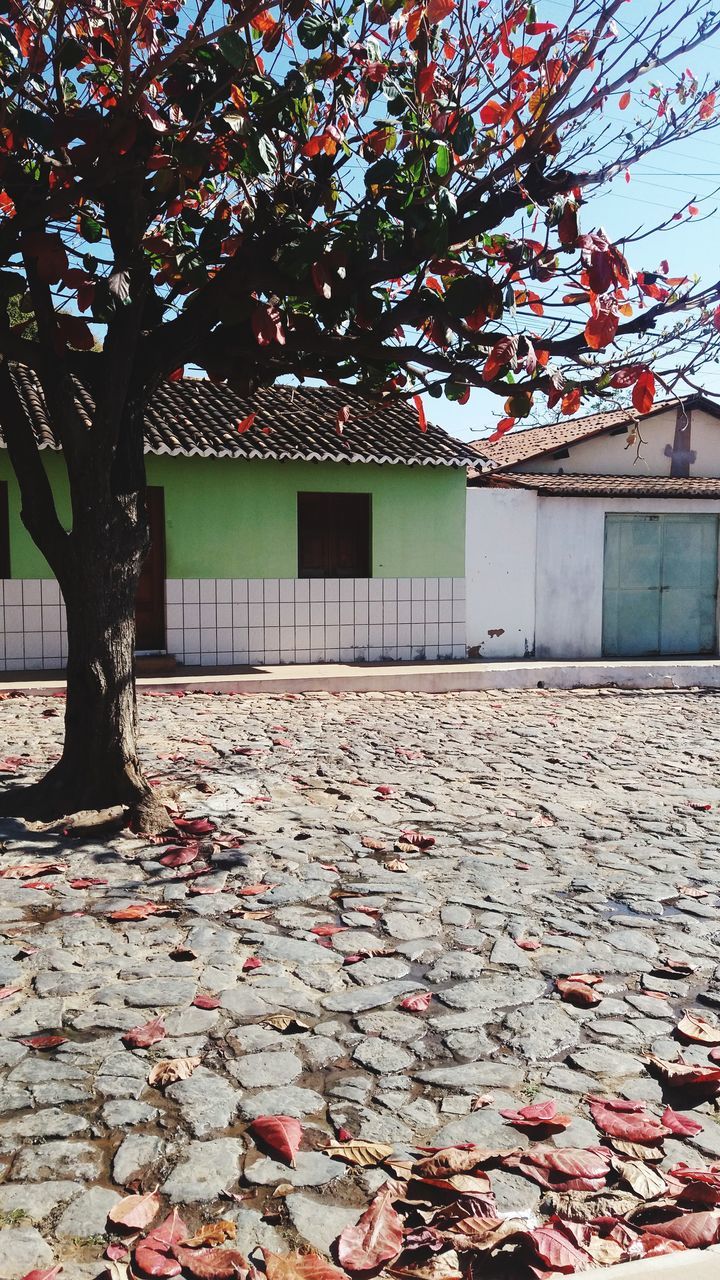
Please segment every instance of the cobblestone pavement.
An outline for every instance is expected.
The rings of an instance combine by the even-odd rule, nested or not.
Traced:
[[[171,785],[181,813],[217,824],[164,866],[167,849],[122,832],[105,843],[2,825],[0,917],[0,1280],[63,1260],[63,1280],[89,1280],[102,1272],[107,1213],[127,1190],[159,1188],[193,1225],[221,1216],[235,1220],[240,1251],[310,1244],[321,1252],[358,1215],[385,1175],[378,1169],[355,1170],[321,1150],[340,1130],[405,1151],[415,1143],[527,1147],[531,1139],[503,1121],[499,1110],[553,1097],[574,1119],[554,1144],[586,1148],[599,1140],[585,1101],[588,1093],[640,1098],[659,1117],[666,1101],[644,1055],[675,1059],[681,1048],[674,1027],[686,1007],[712,1020],[719,1006],[720,697],[707,693],[532,692],[461,695],[143,696],[141,702],[145,758],[152,777]],[[0,704],[4,767],[34,778],[60,748],[63,704],[54,698],[10,696]],[[294,1170],[266,1155],[245,1130],[254,1117],[280,1114],[302,1120],[305,1139]],[[693,1137],[665,1139],[664,1168],[685,1160],[697,1167],[720,1159],[720,1125],[708,1098],[692,1108],[703,1129]],[[501,1210],[537,1210],[543,1192],[519,1173],[498,1172],[492,1183]],[[579,972],[603,975],[598,1005],[581,1009],[560,999],[555,979]],[[187,1079],[151,1086],[147,1076],[159,1060],[201,1059]],[[123,1035],[161,1014],[165,1037],[146,1048],[127,1047]],[[426,1011],[404,1011],[401,1001],[418,992],[433,993]],[[138,903],[162,909],[133,920],[111,917]],[[708,1063],[707,1044],[684,1047],[687,1061]],[[37,1035],[66,1037],[53,1049],[25,1043]],[[7,877],[8,868],[50,861],[52,865]],[[413,843],[404,831],[435,838]]]

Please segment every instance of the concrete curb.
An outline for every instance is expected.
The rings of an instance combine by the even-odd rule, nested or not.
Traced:
[[[691,1250],[664,1255],[654,1258],[624,1263],[608,1268],[594,1268],[582,1274],[589,1276],[602,1274],[609,1280],[651,1280],[717,1280],[720,1275],[720,1246],[713,1246],[704,1250]]]
[[[411,692],[436,693],[544,688],[549,689],[604,688],[671,690],[693,688],[720,689],[720,659],[697,659],[668,661],[605,661],[577,662],[528,660],[498,663],[482,662],[342,664],[240,668],[181,668],[171,675],[139,677],[138,688],[147,693],[197,692],[241,694],[303,692]],[[24,673],[0,683],[0,690],[49,695],[65,689],[63,674]]]

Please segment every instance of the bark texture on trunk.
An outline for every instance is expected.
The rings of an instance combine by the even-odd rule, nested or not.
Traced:
[[[53,539],[39,523],[37,483],[28,483],[23,494],[22,519],[46,555],[57,576],[66,605],[68,641],[67,686],[64,747],[61,758],[37,785],[7,790],[0,798],[0,812],[49,822],[79,812],[128,806],[134,828],[153,835],[172,826],[167,810],[157,801],[141,769],[137,740],[137,710],[134,663],[135,635],[135,600],[140,572],[148,549],[148,527],[144,487],[141,407],[135,404],[125,420],[125,431],[113,452],[83,447],[67,460],[73,515],[72,530]]]

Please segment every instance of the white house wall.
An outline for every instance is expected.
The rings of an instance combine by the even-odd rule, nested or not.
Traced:
[[[720,500],[667,500],[628,498],[539,497],[536,554],[536,595],[535,656],[540,659],[595,659],[602,656],[602,612],[605,514],[610,513],[645,514],[720,514]]]
[[[535,641],[535,564],[536,560],[537,496],[533,491],[469,488],[466,507],[467,535],[466,549],[467,641],[470,656],[497,659],[524,657],[532,654]]]
[[[568,446],[569,458],[553,458],[551,454],[539,459],[531,459],[517,465],[516,470],[529,473],[558,474],[670,476],[671,460],[665,454],[665,447],[674,443],[676,414],[674,409],[643,421],[640,431],[642,440],[627,448],[627,432],[618,435],[603,434]],[[720,421],[705,413],[694,409],[692,416],[690,448],[698,454],[696,461],[691,467],[691,474],[720,478]]]

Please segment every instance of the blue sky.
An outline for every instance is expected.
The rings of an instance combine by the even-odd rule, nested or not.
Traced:
[[[612,240],[618,240],[639,226],[652,227],[694,198],[703,215],[715,209],[717,213],[703,221],[688,218],[628,249],[630,263],[636,270],[655,269],[666,258],[674,276],[698,274],[707,285],[720,278],[720,196],[711,194],[720,184],[720,129],[670,146],[647,157],[631,169],[629,184],[621,173],[604,195],[589,200],[582,213],[582,229],[586,232],[602,225]],[[464,407],[445,400],[427,399],[428,418],[463,440],[486,434],[503,414],[502,401],[490,394],[475,390]],[[699,78],[720,75],[720,35],[684,60]],[[537,15],[543,19],[561,21],[569,6],[561,0],[540,0]],[[708,393],[720,399],[720,367],[709,364],[704,373],[704,384]],[[627,11],[635,16],[650,6],[634,1]],[[656,78],[666,83],[672,81],[668,72],[658,73]],[[608,113],[621,119],[620,111]]]

